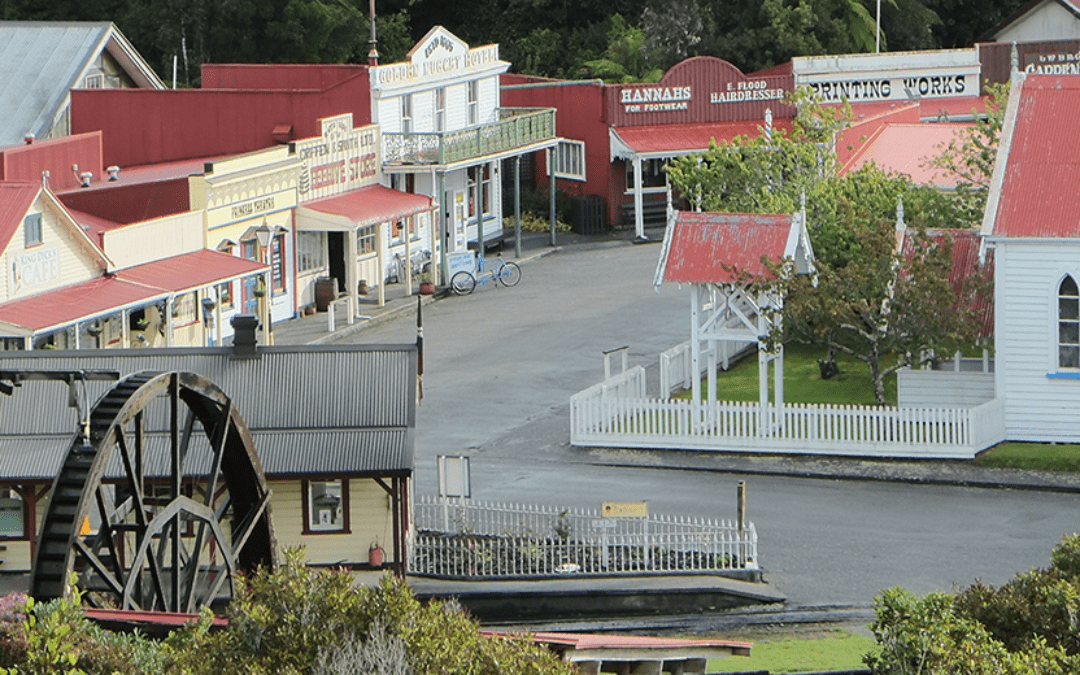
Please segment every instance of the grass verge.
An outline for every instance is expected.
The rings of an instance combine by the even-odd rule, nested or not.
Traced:
[[[1002,468],[1067,472],[1080,472],[1080,445],[1072,444],[1060,444],[1013,442],[1005,442],[994,447],[979,455],[974,462],[980,466],[992,468]]]
[[[864,668],[863,655],[877,649],[876,644],[872,638],[845,630],[829,629],[809,632],[759,633],[737,636],[725,635],[723,639],[729,639],[754,642],[750,657],[734,657],[709,661],[707,668],[710,673],[765,671],[772,673],[794,673]]]

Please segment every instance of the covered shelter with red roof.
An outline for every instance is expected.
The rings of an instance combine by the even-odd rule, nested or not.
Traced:
[[[773,292],[756,287],[753,282],[775,277],[774,265],[789,264],[792,273],[809,274],[813,269],[813,251],[806,229],[804,212],[793,214],[733,214],[678,211],[670,218],[654,280],[657,287],[665,282],[691,285],[690,331],[691,373],[708,372],[707,401],[716,402],[716,374],[718,363],[726,369],[732,355],[752,345],[758,347],[760,401],[763,410],[768,402],[768,366],[774,362],[774,391],[777,408],[783,403],[783,347],[770,351],[760,346],[768,335],[780,326],[780,315],[774,311],[780,309],[784,300]],[[693,401],[701,400],[700,378],[691,376]]]

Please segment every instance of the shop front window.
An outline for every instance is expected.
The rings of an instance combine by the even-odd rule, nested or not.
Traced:
[[[284,293],[286,290],[285,247],[285,236],[283,232],[273,237],[270,244],[270,252],[271,280],[274,294]]]
[[[666,159],[648,159],[641,162],[642,178],[642,187],[647,190],[666,189]],[[632,193],[635,188],[633,161],[626,160],[626,179],[627,193]]]
[[[476,218],[476,192],[477,190],[476,179],[480,172],[481,167],[470,167],[468,170],[468,198],[469,218]],[[492,185],[489,165],[486,164],[482,166],[483,176],[483,213],[485,216],[490,215]]]

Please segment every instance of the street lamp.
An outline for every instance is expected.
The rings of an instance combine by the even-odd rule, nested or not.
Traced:
[[[263,263],[269,265],[267,253],[272,240],[273,232],[264,218],[262,224],[254,229],[254,233],[260,247],[260,258]],[[259,314],[264,323],[264,334],[268,344],[272,344],[269,310],[269,304],[268,300],[269,296],[270,284],[265,284],[266,290],[262,298],[259,298],[263,311]]]

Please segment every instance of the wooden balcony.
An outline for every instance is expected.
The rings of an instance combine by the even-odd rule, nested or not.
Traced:
[[[460,130],[435,133],[382,133],[384,166],[423,165],[446,165],[464,161],[513,152],[555,138],[555,108],[504,108],[499,111],[501,119],[497,122]]]

